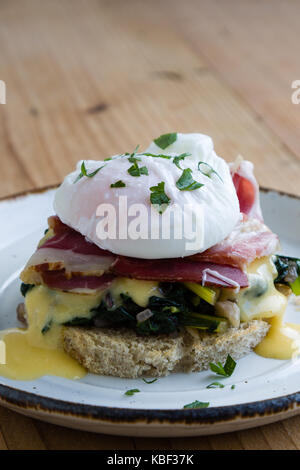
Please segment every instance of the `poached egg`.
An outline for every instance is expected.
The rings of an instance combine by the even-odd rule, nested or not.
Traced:
[[[120,255],[139,258],[152,259],[185,257],[204,251],[225,239],[232,231],[240,218],[239,203],[227,163],[215,153],[212,140],[209,136],[197,133],[183,134],[172,134],[173,142],[169,145],[161,145],[160,139],[155,139],[144,152],[114,156],[104,161],[87,160],[83,163],[87,176],[82,175],[82,161],[78,162],[76,170],[68,175],[56,192],[54,204],[55,212],[63,222],[82,234],[90,241],[101,248]],[[183,229],[178,236],[179,222],[170,212],[175,209],[190,216],[192,221],[189,231]],[[154,193],[159,196],[165,195],[161,201],[168,201],[167,206],[154,206],[150,195]],[[191,227],[201,227],[201,243],[193,243]],[[146,170],[138,171],[139,176],[134,176],[133,166]],[[168,235],[161,229],[162,219],[167,227]],[[109,235],[105,235],[105,227],[110,230]],[[100,219],[102,230],[98,230]],[[178,155],[184,158],[174,160]],[[134,235],[130,236],[130,227]]]

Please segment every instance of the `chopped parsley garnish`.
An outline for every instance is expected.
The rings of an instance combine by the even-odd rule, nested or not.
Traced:
[[[127,185],[121,180],[119,180],[115,183],[113,183],[109,186],[112,188],[119,188],[124,187]]]
[[[127,396],[132,396],[136,393],[140,392],[140,390],[138,389],[131,389],[129,390],[128,390],[123,394]]]
[[[205,388],[209,389],[214,388],[223,388],[225,387],[224,384],[223,384],[219,382],[214,382],[210,384]]]
[[[195,400],[195,401],[189,404],[184,405],[183,408],[186,409],[192,409],[207,408],[209,406],[209,402],[202,402]]]
[[[147,384],[151,384],[157,381],[159,379],[155,378],[152,380],[147,381],[144,377],[142,380]]]
[[[148,175],[148,170],[146,166],[140,167],[138,165],[136,161],[128,170],[128,172],[131,176],[135,177],[139,177],[142,175]]]
[[[165,149],[177,140],[177,133],[167,133],[169,134],[164,134],[159,137],[156,139],[154,139],[154,142],[156,145],[164,150]]]
[[[168,155],[160,154],[147,153],[149,152],[143,154],[146,156],[150,156],[151,157],[158,158],[171,159],[172,157]]]
[[[83,176],[90,178],[94,177],[105,165],[102,166],[97,169],[91,173],[87,173],[87,170],[85,166],[85,162],[83,161],[81,165],[81,171],[80,173],[74,182],[75,183],[80,180]]]
[[[120,156],[130,156],[128,157],[132,158],[136,155],[139,148],[139,146],[138,144],[132,153],[127,152],[123,155]]]
[[[157,209],[160,214],[161,214],[165,211],[170,201],[170,199],[166,194],[164,190],[165,183],[164,182],[160,182],[157,186],[154,186],[150,187],[151,194],[150,197],[151,204],[152,204],[159,207]]]
[[[179,164],[179,162],[188,156],[192,155],[189,153],[183,153],[179,155],[174,157],[169,155],[162,154],[158,154],[148,153],[149,152],[143,154],[146,156],[149,156],[154,158],[158,158],[169,159],[167,160],[173,159],[173,163],[180,169],[182,169]]]
[[[201,161],[198,164],[198,170],[204,175],[210,178],[214,174],[216,174],[221,181],[223,182],[222,178],[221,177],[208,163]],[[203,165],[203,167],[201,170],[201,165]]]
[[[128,169],[128,173],[132,176],[135,177],[139,177],[142,175],[148,175],[148,170],[146,166],[140,167],[138,165],[138,161],[141,161],[141,158],[137,157],[137,151],[139,147],[139,145],[137,145],[135,149],[131,154],[127,153],[125,153],[125,157],[129,155],[128,161],[134,164]]]
[[[180,166],[179,162],[188,156],[192,155],[189,153],[182,153],[184,154],[180,154],[180,155],[173,158],[173,162],[179,169],[183,169]]]
[[[236,386],[235,385],[234,383],[231,387],[231,390],[234,390]]]
[[[128,159],[129,162],[132,163],[138,163],[136,162],[141,161],[141,158],[134,156],[136,154],[132,154]]]
[[[184,191],[190,191],[195,190],[200,188],[204,185],[194,180],[192,176],[192,169],[188,168],[184,170],[183,171],[181,176],[176,183],[176,186],[179,190]]]
[[[236,363],[230,355],[228,354],[226,361],[223,367],[220,361],[215,364],[214,363],[210,363],[210,369],[217,374],[226,377],[230,377],[234,371],[236,366]]]

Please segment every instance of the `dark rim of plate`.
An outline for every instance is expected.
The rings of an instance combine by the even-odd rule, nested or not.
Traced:
[[[27,392],[8,386],[0,384],[0,403],[15,407],[22,411],[36,410],[48,414],[79,418],[117,424],[136,423],[199,425],[227,422],[267,416],[275,416],[289,411],[292,412],[300,408],[300,391],[292,394],[271,399],[235,405],[197,409],[138,409],[122,408],[74,403],[66,401],[42,396],[32,392]],[[57,187],[57,185],[53,185],[12,195],[0,199],[2,201],[14,199],[28,195],[41,193]],[[272,192],[300,200],[299,196],[267,188],[259,188],[263,193]]]

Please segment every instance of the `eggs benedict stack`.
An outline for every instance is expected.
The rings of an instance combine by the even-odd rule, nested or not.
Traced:
[[[239,161],[229,165],[215,154],[211,138],[203,134],[164,134],[153,141],[147,150],[117,155],[102,161],[82,161],[57,190],[54,205],[55,215],[49,218],[47,231],[21,274],[25,306],[19,309],[20,316],[27,325],[30,341],[40,347],[64,350],[92,373],[123,377],[160,376],[175,371],[197,371],[208,368],[211,361],[224,361],[229,353],[236,360],[263,342],[272,324],[270,318],[279,317],[284,311],[291,286],[297,279],[286,280],[284,275],[276,286],[278,258],[273,256],[278,246],[278,238],[263,222],[259,201],[259,193],[251,162]],[[272,346],[261,350],[262,355],[272,356]],[[188,231],[183,226],[187,217],[190,222]]]

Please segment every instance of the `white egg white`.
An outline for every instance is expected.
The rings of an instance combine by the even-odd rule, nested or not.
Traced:
[[[84,176],[76,182],[82,162],[78,163],[76,171],[68,175],[56,193],[54,205],[55,211],[62,221],[79,232],[100,247],[117,254],[133,257],[149,259],[172,258],[189,256],[195,253],[204,251],[226,238],[236,225],[240,217],[239,203],[227,163],[214,152],[212,138],[202,134],[178,134],[176,141],[165,149],[161,149],[153,141],[144,153],[162,154],[174,157],[183,153],[191,154],[179,162],[181,169],[175,165],[173,159],[159,158],[138,154],[138,167],[146,166],[149,174],[135,177],[127,172],[132,164],[128,160],[128,156],[116,156],[107,161],[84,161],[88,174],[103,166],[92,178]],[[165,217],[168,211],[174,206],[191,211],[196,218],[201,216],[201,222],[203,229],[203,239],[200,247],[190,248],[190,234],[183,233],[180,239],[176,233],[176,222],[171,218],[169,223],[170,236],[167,240],[161,232],[156,239],[151,236],[151,229],[157,223],[157,217],[153,222],[153,206],[150,201],[151,187],[156,186],[161,182],[165,183],[164,190],[170,201],[168,207],[160,218]],[[115,209],[117,217],[116,229],[116,238],[99,238],[97,228],[100,218],[96,214],[98,206],[104,204],[108,204]],[[142,214],[138,212],[140,227],[147,228],[147,237],[141,238],[124,238],[124,234],[134,217],[127,214],[124,207],[119,210],[120,197],[126,196],[127,209],[135,204],[142,204],[145,209]],[[192,178],[204,186],[191,191],[181,191],[175,185],[182,174],[183,170],[188,168],[192,170]],[[211,168],[215,171],[208,176],[198,170],[199,161],[207,163],[210,167],[201,165],[200,168]],[[126,187],[111,188],[111,184],[121,180]],[[123,228],[120,236],[119,228]]]

